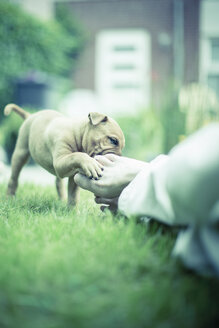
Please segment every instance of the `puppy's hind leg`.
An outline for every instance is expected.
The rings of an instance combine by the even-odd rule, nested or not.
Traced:
[[[19,132],[14,152],[13,153],[11,163],[11,176],[8,185],[7,194],[13,196],[11,195],[15,195],[18,184],[18,180],[21,170],[27,161],[30,155],[29,151],[28,142],[28,135],[29,133],[27,124],[24,122],[19,131]]]
[[[17,145],[16,144],[15,150],[12,156],[11,169],[12,170],[10,179],[8,185],[7,194],[12,196],[15,195],[18,184],[18,180],[21,170],[27,161],[30,155],[28,149],[22,148],[21,148]]]
[[[58,196],[60,200],[65,200],[67,198],[64,181],[63,179],[56,177],[56,188],[58,195]]]
[[[68,206],[73,207],[76,205],[79,199],[79,188],[74,181],[74,177],[69,177],[68,186]]]

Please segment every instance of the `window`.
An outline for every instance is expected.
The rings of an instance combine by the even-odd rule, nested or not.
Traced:
[[[200,82],[208,85],[211,89],[215,91],[219,100],[219,21],[218,17],[219,9],[219,1],[209,0],[207,1],[201,1],[200,24],[200,71]]]
[[[219,94],[219,74],[217,75],[210,75],[212,74],[208,75],[208,83],[209,87],[215,91],[218,96]]]
[[[211,41],[211,58],[213,62],[219,62],[219,37],[217,38],[212,38]]]
[[[136,65],[135,65],[131,63],[123,64],[124,63],[120,63],[118,64],[114,64],[112,67],[112,69],[117,70],[134,70],[136,69]]]
[[[129,111],[134,113],[136,109],[140,109],[147,106],[149,104],[150,96],[150,38],[147,32],[140,30],[110,30],[108,31],[103,31],[97,36],[96,45],[96,90],[103,109],[109,112],[120,112],[120,113]]]
[[[136,51],[136,47],[132,46],[134,45],[130,45],[126,44],[128,45],[118,45],[113,48],[113,51],[123,52],[125,51],[129,52],[132,51]]]

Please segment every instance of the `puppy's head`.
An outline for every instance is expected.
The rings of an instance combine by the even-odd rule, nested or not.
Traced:
[[[119,155],[121,155],[123,149],[125,145],[125,140],[124,135],[121,129],[116,121],[106,115],[95,112],[91,112],[88,116],[89,120],[87,127],[87,132],[82,144],[83,148],[89,155],[93,157],[96,155],[103,155],[109,153],[113,153]]]

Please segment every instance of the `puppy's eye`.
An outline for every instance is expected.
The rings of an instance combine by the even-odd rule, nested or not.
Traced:
[[[108,137],[110,141],[113,145],[118,146],[119,142],[116,138],[112,137]]]

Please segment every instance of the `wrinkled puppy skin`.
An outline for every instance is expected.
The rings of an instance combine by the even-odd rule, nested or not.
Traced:
[[[8,184],[7,195],[15,195],[18,184],[18,179],[22,168],[30,156],[41,166],[56,177],[56,186],[59,198],[64,200],[65,192],[62,178],[68,177],[68,205],[73,206],[77,203],[78,195],[78,187],[75,183],[73,178],[75,174],[79,172],[91,178],[98,179],[102,173],[102,165],[96,161],[93,157],[98,154],[102,154],[112,153],[120,155],[125,143],[123,132],[117,123],[111,118],[103,114],[95,112],[89,113],[88,117],[78,118],[73,118],[66,117],[60,113],[53,110],[44,110],[31,114],[14,104],[8,104],[4,110],[5,115],[9,115],[13,111],[22,117],[24,121],[20,128],[11,164],[12,168],[11,176]]]

